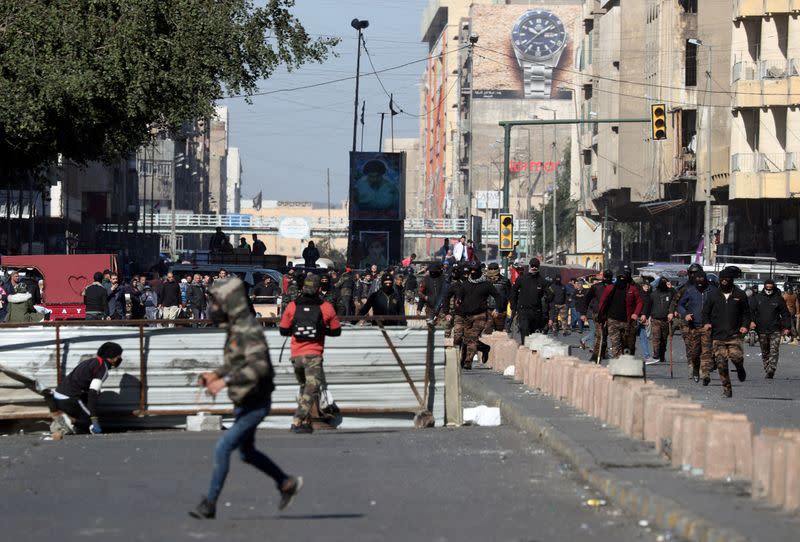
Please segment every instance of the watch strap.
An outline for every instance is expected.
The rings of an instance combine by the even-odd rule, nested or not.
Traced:
[[[523,62],[524,98],[550,99],[552,86],[552,75],[553,67],[535,63]]]

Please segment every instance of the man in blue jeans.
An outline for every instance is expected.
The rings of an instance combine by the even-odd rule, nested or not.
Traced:
[[[235,423],[220,439],[215,447],[213,472],[208,494],[190,514],[197,519],[211,519],[215,517],[217,500],[222,489],[229,470],[230,456],[235,449],[239,449],[241,459],[269,476],[275,481],[281,497],[279,509],[284,510],[303,486],[303,478],[288,476],[267,456],[255,448],[255,434],[257,427],[270,411],[274,374],[263,329],[258,323],[248,302],[245,286],[241,279],[235,278],[217,280],[209,290],[210,304],[208,308],[208,316],[216,326],[226,323],[227,335],[224,351],[224,365],[214,371],[203,373],[199,378],[199,384],[205,388],[207,393],[214,396],[227,386],[230,399],[234,404]]]

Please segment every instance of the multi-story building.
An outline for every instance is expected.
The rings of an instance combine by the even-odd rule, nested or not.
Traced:
[[[667,140],[654,140],[650,123],[619,123],[588,125],[580,132],[581,184],[592,199],[594,213],[618,223],[632,223],[625,236],[608,236],[611,260],[667,259],[673,253],[694,253],[705,231],[706,197],[711,203],[712,254],[772,254],[781,259],[791,258],[798,241],[797,206],[790,200],[800,187],[800,175],[795,178],[794,152],[800,145],[795,111],[800,95],[791,85],[797,74],[793,59],[800,44],[800,23],[790,15],[791,2],[704,0],[648,0],[640,2],[594,0],[586,2],[583,13],[584,35],[578,59],[581,74],[579,100],[582,118],[648,118],[652,104],[665,104],[667,111]]]
[[[582,33],[581,6],[584,0],[555,0],[551,2],[440,0],[431,1],[423,17],[423,40],[428,42],[431,56],[425,80],[422,109],[424,116],[421,138],[429,216],[457,218],[481,217],[484,224],[496,219],[502,206],[503,175],[506,166],[510,167],[509,211],[526,220],[530,211],[554,200],[551,195],[574,130],[568,125],[556,126],[519,127],[512,130],[510,164],[504,164],[502,120],[563,119],[577,115],[573,80],[575,76],[574,62]],[[521,253],[534,254],[533,246],[541,246],[541,226],[530,225],[519,239]],[[574,233],[559,231],[559,251],[572,246]],[[572,171],[578,170],[578,154],[573,152],[570,156]],[[531,58],[538,54],[544,58],[538,63]],[[538,36],[547,41],[536,45]],[[484,243],[497,242],[490,237]]]
[[[226,179],[227,177],[226,187],[227,191],[226,196],[226,208],[228,214],[232,214],[239,213],[240,209],[241,189],[242,167],[239,149],[235,147],[228,148]]]

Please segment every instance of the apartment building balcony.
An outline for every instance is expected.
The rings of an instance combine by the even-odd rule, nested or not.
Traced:
[[[797,105],[800,101],[800,59],[788,59],[749,61],[741,61],[734,64],[732,72],[732,90],[734,94],[733,103],[734,108],[782,106]]]
[[[674,174],[671,181],[688,180],[696,179],[697,174],[696,167],[696,154],[684,148],[679,155],[675,157]]]
[[[730,199],[757,199],[766,198],[781,199],[790,198],[793,193],[800,193],[800,153],[795,152],[781,153],[755,153],[739,153],[732,155],[729,194]]]
[[[734,21],[746,17],[762,17],[777,14],[786,14],[800,11],[800,0],[735,0],[733,13]]]

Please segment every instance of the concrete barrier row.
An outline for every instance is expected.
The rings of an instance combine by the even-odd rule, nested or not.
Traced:
[[[673,466],[709,480],[747,480],[752,482],[752,495],[791,512],[800,511],[800,429],[764,429],[757,435],[746,415],[707,409],[675,390],[636,378],[612,377],[606,367],[584,362],[568,355],[564,346],[543,335],[534,335],[527,338],[525,346],[520,346],[505,333],[497,332],[480,339],[491,346],[488,363],[494,371],[504,372],[511,365],[515,366],[514,379],[533,389],[537,389],[617,428],[630,437],[652,442],[659,453],[668,458]]]

